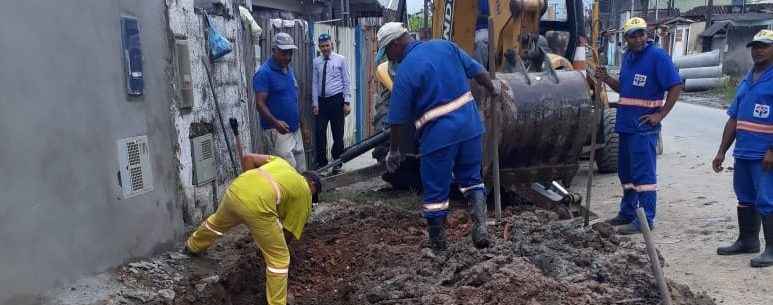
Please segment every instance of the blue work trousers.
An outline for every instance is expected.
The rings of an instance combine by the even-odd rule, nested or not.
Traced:
[[[640,205],[644,208],[649,224],[654,225],[656,210],[656,193],[657,187],[656,166],[658,131],[645,133],[620,133],[619,141],[618,173],[624,194],[620,204],[619,215],[631,221],[638,227],[639,222],[636,216],[636,210]]]
[[[773,214],[773,171],[767,171],[762,168],[762,160],[752,160],[735,158],[735,167],[733,177],[733,185],[739,204],[743,206],[754,206],[762,216]]]
[[[482,144],[481,135],[472,139],[450,145],[427,154],[422,154],[420,169],[423,188],[423,213],[425,218],[445,217],[448,211],[450,186],[453,180],[458,184],[463,193],[471,191],[484,191],[484,186],[481,177]]]

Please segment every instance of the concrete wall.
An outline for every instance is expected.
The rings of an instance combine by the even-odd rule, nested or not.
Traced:
[[[236,176],[224,138],[229,137],[234,159],[238,161],[232,133],[228,123],[228,118],[236,118],[240,124],[242,143],[249,146],[250,140],[250,131],[248,127],[248,103],[254,103],[249,97],[247,90],[251,90],[251,79],[247,79],[245,71],[244,57],[254,61],[252,55],[246,56],[242,54],[242,28],[238,10],[234,7],[235,0],[223,1],[233,18],[211,15],[213,26],[232,43],[233,51],[209,65],[215,90],[226,130],[224,134],[215,110],[215,102],[201,58],[208,60],[205,47],[206,25],[204,16],[194,9],[194,0],[166,0],[170,33],[177,39],[186,39],[189,43],[191,72],[194,96],[193,108],[189,109],[179,109],[174,101],[166,113],[171,112],[175,128],[175,155],[178,161],[179,187],[178,201],[182,208],[184,222],[188,225],[197,225],[216,208],[217,203],[230,180]],[[191,151],[190,137],[197,134],[192,125],[201,124],[210,126],[216,140],[216,150],[217,178],[214,182],[198,186],[193,185],[193,165]]]
[[[753,37],[759,30],[765,27],[730,27],[726,39],[726,45],[721,48],[723,55],[723,72],[728,75],[739,78],[742,77],[752,68],[753,64],[750,53],[750,49],[746,48],[746,44],[753,39]]]
[[[170,55],[167,40],[167,25],[163,1],[111,0],[65,0],[59,1],[28,0],[6,2],[0,12],[0,139],[0,233],[0,304],[27,304],[33,293],[86,274],[101,271],[131,258],[147,255],[182,237],[182,210],[175,204],[177,167],[174,158],[174,134],[169,112],[169,87],[165,73]],[[118,181],[117,139],[139,135],[148,135],[154,184],[151,192],[123,200]],[[133,15],[139,18],[144,62],[145,93],[143,97],[129,98],[126,93],[122,53],[120,15]]]

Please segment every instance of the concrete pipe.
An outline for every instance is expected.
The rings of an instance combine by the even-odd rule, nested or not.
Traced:
[[[722,78],[699,78],[695,79],[687,79],[685,82],[685,91],[693,92],[696,91],[705,91],[720,87],[722,84]]]
[[[681,79],[691,79],[714,78],[718,78],[722,77],[722,65],[717,66],[688,68],[679,69],[679,74]]]
[[[674,59],[674,63],[679,69],[701,67],[707,67],[720,65],[720,50],[713,50],[710,52],[706,52],[698,54],[693,55],[689,55],[678,57]]]

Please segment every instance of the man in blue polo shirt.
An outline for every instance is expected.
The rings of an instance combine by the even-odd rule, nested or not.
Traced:
[[[733,183],[738,202],[737,211],[740,234],[738,240],[730,246],[717,248],[718,255],[731,255],[749,253],[756,253],[760,252],[759,231],[762,222],[766,246],[763,253],[750,261],[751,267],[762,267],[773,266],[773,113],[773,49],[773,31],[761,30],[746,47],[751,47],[751,55],[755,65],[738,86],[735,99],[728,111],[729,118],[725,125],[722,141],[716,156],[712,163],[715,172],[722,172],[722,165],[726,153],[735,140],[735,168],[733,176]]]
[[[267,153],[278,156],[287,161],[294,167],[300,171],[305,170],[306,164],[303,142],[300,129],[300,123],[298,93],[298,83],[289,64],[292,58],[293,51],[297,49],[290,34],[280,32],[276,34],[274,38],[271,58],[263,64],[253,77],[253,86],[256,93],[256,103],[261,119],[261,126],[263,130],[263,138],[267,148]]]
[[[446,250],[445,220],[448,211],[450,186],[453,177],[470,204],[474,225],[472,235],[473,244],[479,248],[487,247],[489,243],[486,226],[486,205],[485,190],[481,177],[482,143],[481,139],[484,129],[476,104],[471,94],[468,79],[473,78],[495,95],[496,90],[483,67],[457,46],[449,41],[441,40],[418,42],[413,40],[401,23],[391,22],[382,26],[377,33],[379,44],[379,58],[386,54],[390,61],[400,62],[391,95],[387,120],[391,127],[391,144],[386,163],[390,171],[397,170],[402,157],[398,149],[400,130],[406,124],[414,124],[419,135],[421,159],[420,171],[423,188],[423,215],[427,221],[431,248],[437,251]]]
[[[681,80],[670,56],[647,39],[647,23],[641,18],[635,17],[628,20],[624,26],[624,34],[628,49],[624,56],[618,80],[609,76],[603,67],[598,66],[595,72],[598,78],[620,94],[617,112],[616,130],[620,135],[618,174],[624,191],[618,215],[606,222],[616,226],[623,226],[618,229],[619,234],[635,234],[640,232],[636,211],[639,206],[643,207],[649,223],[653,225],[656,212],[656,148],[662,121],[674,106],[681,92]],[[663,98],[667,91],[665,104]]]

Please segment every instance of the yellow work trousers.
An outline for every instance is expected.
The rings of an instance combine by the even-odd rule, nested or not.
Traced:
[[[266,263],[266,297],[269,305],[285,305],[287,297],[287,285],[290,260],[289,250],[285,240],[281,223],[276,215],[259,211],[256,206],[245,204],[230,191],[226,191],[217,211],[206,219],[190,237],[186,243],[189,250],[195,253],[203,252],[209,247],[221,236],[233,227],[240,224],[247,225],[263,256]]]

